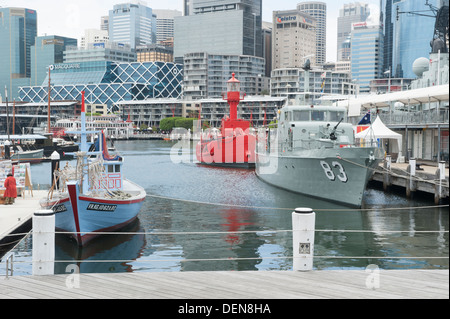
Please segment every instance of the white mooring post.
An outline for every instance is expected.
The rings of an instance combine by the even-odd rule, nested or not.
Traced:
[[[315,225],[315,212],[310,208],[296,208],[294,212],[292,212],[293,245],[293,271],[307,271],[312,270],[313,264],[314,247]]]
[[[51,210],[39,210],[34,213],[32,223],[33,232],[32,233],[33,237],[32,244],[32,275],[54,275],[55,243],[55,213]]]

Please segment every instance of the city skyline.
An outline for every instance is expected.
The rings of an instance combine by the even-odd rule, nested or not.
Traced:
[[[101,16],[108,15],[110,9],[116,4],[129,2],[130,1],[112,0],[103,0],[91,1],[83,0],[71,1],[41,0],[37,1],[25,0],[0,0],[0,6],[7,7],[20,7],[37,10],[38,36],[47,35],[55,35],[80,39],[83,34],[85,29],[95,28],[100,30],[100,24]],[[337,40],[337,18],[339,14],[339,10],[344,4],[355,2],[340,0],[338,1],[326,0],[327,8],[327,51],[326,62],[336,62]],[[300,0],[285,0],[281,2],[274,0],[263,0],[263,21],[272,23],[272,12],[274,11],[295,9],[298,3],[304,2]],[[158,1],[143,1],[148,6],[153,9],[169,9],[182,11],[183,0],[160,0]],[[367,3],[373,8],[378,8],[379,0],[367,0],[362,2]]]

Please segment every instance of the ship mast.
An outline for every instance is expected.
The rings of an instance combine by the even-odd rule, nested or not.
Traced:
[[[51,68],[49,65],[48,72],[48,116],[47,120],[48,120],[47,128],[47,132],[50,133],[51,133],[50,122],[50,104],[51,86],[51,81],[50,76]]]

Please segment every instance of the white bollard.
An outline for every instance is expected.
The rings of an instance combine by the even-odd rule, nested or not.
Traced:
[[[34,213],[32,223],[33,232],[32,249],[32,275],[54,275],[55,243],[55,213],[51,210],[39,210]]]
[[[410,173],[411,176],[415,176],[416,170],[416,159],[411,159],[409,160],[410,168],[411,172]]]
[[[443,161],[439,162],[440,177],[439,177],[441,181],[446,179],[445,176],[445,161]]]
[[[296,208],[292,215],[293,243],[293,271],[305,271],[312,270],[313,266],[314,245],[315,229],[315,212],[310,208]]]

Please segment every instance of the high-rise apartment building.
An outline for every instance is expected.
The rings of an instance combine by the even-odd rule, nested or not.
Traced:
[[[58,36],[54,35],[42,36],[36,37],[35,44],[31,48],[31,85],[36,86],[43,85],[43,82],[47,75],[48,69],[50,65],[62,63],[64,62],[64,52],[69,46],[77,47],[77,39]]]
[[[262,0],[230,0],[226,1],[216,0],[185,0],[184,5],[184,16],[180,17],[175,17],[175,29],[174,54],[175,60],[181,63],[185,54],[195,52],[207,52],[213,54],[242,55],[248,55],[262,57],[262,40],[261,29],[262,19],[261,14]]]
[[[303,12],[307,13],[311,16],[316,19],[316,25],[315,29],[316,33],[316,65],[322,65],[326,63],[326,22],[327,8],[326,3],[322,2],[312,1],[308,1],[306,2],[302,2],[297,5],[297,9]]]
[[[285,68],[290,68],[303,67],[308,58],[313,66],[316,64],[316,32],[315,30],[316,20],[308,14],[298,10],[288,10],[286,11],[273,11],[273,18],[272,43],[272,69]]]
[[[110,41],[129,44],[134,50],[137,46],[156,43],[156,15],[153,13],[151,8],[147,7],[144,3],[137,1],[133,1],[128,3],[114,5],[113,10],[109,10],[109,37]]]
[[[365,22],[370,13],[369,5],[364,3],[357,2],[353,3],[345,4],[339,11],[339,15],[337,19],[337,61],[345,61],[350,59],[350,45],[351,47],[350,39],[352,27],[352,23]]]
[[[35,42],[35,38],[37,34],[37,14],[35,10],[20,8],[9,7],[5,8],[0,8],[0,44],[1,42],[0,57],[1,64],[0,71],[0,94],[4,96],[4,88],[7,87],[8,93],[9,100],[18,97],[18,87],[22,85],[29,85],[31,73],[31,47]]]
[[[156,29],[157,29],[156,33],[157,43],[165,42],[166,40],[174,37],[174,18],[177,16],[182,16],[181,12],[177,10],[153,10],[153,13],[156,14]]]
[[[351,35],[351,65],[352,79],[356,80],[360,90],[360,92],[370,92],[370,81],[382,77],[384,72],[383,67],[383,28],[378,24],[371,25],[366,22],[353,23]]]
[[[264,59],[260,57],[243,55],[226,55],[210,54],[203,52],[197,52],[184,55],[184,97],[187,99],[194,99],[219,97],[227,90],[226,83],[230,78],[233,72],[241,83],[241,91],[249,95],[258,95],[263,91]]]

